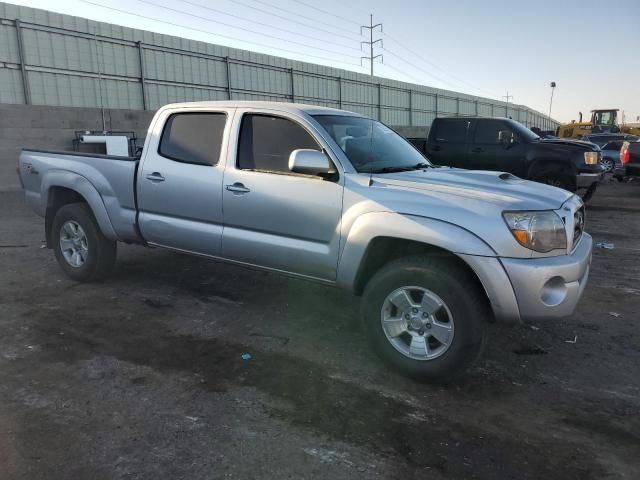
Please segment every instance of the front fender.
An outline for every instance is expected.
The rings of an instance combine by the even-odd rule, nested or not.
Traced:
[[[114,241],[118,240],[117,236],[109,217],[103,200],[96,188],[83,176],[72,172],[60,170],[49,170],[44,177],[41,184],[41,198],[45,211],[48,204],[49,192],[52,187],[62,187],[67,188],[76,192],[83,197],[91,209],[96,220],[104,236],[109,239]]]
[[[459,255],[467,255],[491,257],[497,257],[496,252],[478,236],[463,228],[444,221],[431,218],[411,215],[406,215],[390,212],[373,212],[362,215],[355,220],[347,235],[341,253],[338,267],[337,284],[345,288],[353,289],[360,266],[370,242],[377,237],[388,237],[419,242],[438,247]]]

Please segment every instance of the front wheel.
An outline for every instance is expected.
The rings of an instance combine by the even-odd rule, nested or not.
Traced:
[[[606,173],[609,173],[613,171],[614,167],[614,161],[609,158],[603,158],[600,163],[603,169]]]
[[[571,192],[575,192],[575,182],[570,175],[558,172],[544,172],[537,175],[532,178],[533,181],[553,186],[567,190]]]
[[[402,258],[388,264],[375,274],[367,285],[363,297],[362,311],[366,332],[376,352],[390,365],[408,376],[426,381],[443,382],[452,380],[467,370],[479,356],[484,345],[485,329],[488,313],[486,299],[468,273],[453,262],[424,256]]]
[[[54,252],[59,265],[68,276],[77,281],[86,282],[102,279],[110,274],[114,267],[117,253],[116,243],[107,239],[102,233],[88,205],[84,203],[75,203],[65,205],[58,210],[53,220],[51,236]]]

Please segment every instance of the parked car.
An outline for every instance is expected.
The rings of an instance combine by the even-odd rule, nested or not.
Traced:
[[[606,144],[613,141],[623,141],[628,140],[633,141],[638,140],[637,136],[628,134],[620,133],[596,133],[584,135],[579,138],[580,140],[590,142],[602,147]]]
[[[46,241],[64,272],[77,282],[103,279],[114,267],[118,241],[158,247],[277,272],[346,289],[361,297],[365,330],[377,352],[393,366],[412,376],[430,380],[450,379],[465,370],[481,352],[487,322],[560,317],[572,314],[587,284],[593,239],[584,231],[584,206],[579,197],[565,190],[526,181],[508,174],[436,167],[397,134],[379,122],[346,111],[284,103],[228,101],[175,104],[162,107],[152,120],[140,159],[27,149],[20,154],[19,169],[28,204],[44,218]]]
[[[623,167],[620,161],[620,151],[625,140],[620,139],[618,140],[612,140],[607,142],[601,146],[602,157],[600,163],[606,173],[610,173],[618,170]]]
[[[629,142],[625,140],[620,151],[620,162],[624,167],[624,176],[629,177],[636,177],[640,176],[640,141]]]
[[[473,117],[447,117],[434,119],[430,129],[426,149],[427,157],[437,164],[469,169],[501,171],[511,173],[519,177],[563,188],[572,192],[581,192],[586,200],[593,194],[603,174],[602,169],[599,164],[600,152],[598,147],[585,142],[562,139],[542,139],[530,130],[514,120],[503,118]]]

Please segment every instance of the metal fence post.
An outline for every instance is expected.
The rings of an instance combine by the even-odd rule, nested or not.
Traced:
[[[475,100],[475,115],[478,116],[479,114],[479,109],[478,100]]]
[[[144,56],[144,48],[142,42],[138,41],[139,64],[140,70],[140,78],[142,98],[143,110],[148,110],[148,104],[146,88],[145,79]]]
[[[225,56],[226,75],[227,85],[227,94],[228,100],[231,100],[232,98],[231,77],[230,74],[229,56]]]
[[[338,104],[340,109],[342,109],[342,77],[338,77]]]
[[[19,56],[23,87],[24,98],[27,105],[32,103],[30,87],[28,80],[25,62],[25,55],[22,34],[21,23],[19,19],[15,19],[15,25],[17,37],[18,56]]]
[[[295,103],[295,95],[294,76],[294,72],[293,68],[290,68],[289,71],[290,75],[291,89],[291,97],[292,103]]]
[[[378,83],[378,120],[380,121],[382,120],[382,116],[381,97],[381,83]]]
[[[456,115],[459,115],[460,111],[460,101],[459,97],[456,97]]]
[[[413,92],[410,88],[408,92],[409,94],[408,102],[409,108],[409,126],[412,126],[413,124],[413,111],[412,104],[413,106],[412,98],[412,94]]]
[[[494,109],[494,105],[495,104],[491,103],[491,117],[494,117],[495,115]]]
[[[435,93],[435,118],[439,117],[438,116],[438,95],[439,94]]]

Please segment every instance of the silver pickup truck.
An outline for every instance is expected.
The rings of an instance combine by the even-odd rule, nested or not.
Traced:
[[[448,380],[464,371],[480,355],[487,322],[569,316],[574,311],[587,282],[593,240],[584,230],[585,212],[581,199],[565,190],[527,181],[505,173],[436,167],[406,141],[382,123],[351,112],[298,104],[229,101],[174,104],[161,108],[152,120],[140,159],[24,149],[20,157],[20,173],[29,205],[45,219],[46,239],[65,273],[79,282],[103,278],[114,268],[117,242],[138,243],[274,271],[343,288],[362,298],[362,314],[366,331],[376,351],[393,366],[412,376],[430,380]]]

